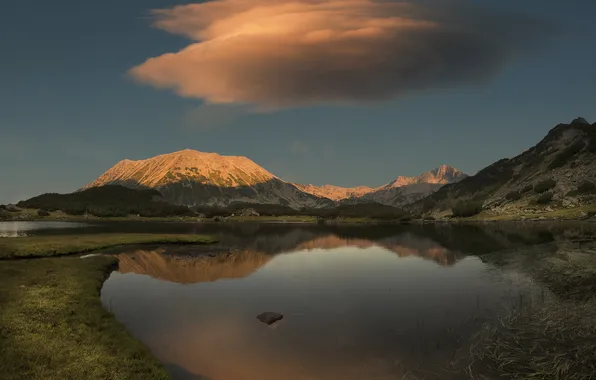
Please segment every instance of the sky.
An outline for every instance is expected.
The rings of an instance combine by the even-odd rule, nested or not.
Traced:
[[[71,192],[87,184],[121,159],[142,159],[187,148],[248,157],[280,178],[301,183],[380,186],[400,175],[414,176],[446,163],[471,174],[501,158],[514,156],[537,143],[555,125],[582,116],[592,123],[596,121],[596,37],[593,25],[596,2],[588,0],[411,0],[216,0],[205,3],[178,0],[26,1],[0,1],[0,203],[14,202],[46,192]]]

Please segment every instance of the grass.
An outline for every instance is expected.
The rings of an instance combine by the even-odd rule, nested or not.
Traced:
[[[213,238],[201,235],[169,234],[156,234],[117,233],[111,234],[67,235],[41,236],[33,236],[17,238],[0,238],[0,260],[20,258],[33,258],[66,255],[93,251],[101,249],[124,245],[149,244],[204,244],[216,242]]]
[[[313,216],[304,216],[296,215],[294,216],[233,216],[225,218],[225,219],[236,222],[283,222],[306,223],[316,223],[317,218]]]
[[[102,283],[119,262],[115,256],[99,256],[82,259],[78,257],[50,257],[90,251],[114,246],[134,244],[199,244],[215,242],[213,238],[197,235],[163,234],[98,234],[88,235],[39,236],[0,239],[0,265],[0,372],[3,380],[24,379],[36,380],[123,379],[156,380],[169,378],[161,365],[151,354],[145,346],[131,337],[113,315],[102,307],[99,296]],[[35,260],[9,260],[27,257]]]
[[[547,212],[528,214],[521,214],[513,215],[515,214],[492,215],[485,211],[479,214],[469,218],[466,220],[477,221],[487,220],[498,221],[517,220],[523,218],[531,219],[535,218],[544,217],[547,219],[578,219],[582,217],[583,213],[596,213],[596,204],[587,205],[573,208],[560,209]]]
[[[474,344],[471,348],[472,363],[469,368],[472,379],[489,379],[493,378],[512,379],[575,380],[595,379],[596,371],[596,302],[588,301],[580,303],[565,301],[559,301],[552,304],[520,311],[513,311],[499,318],[497,322],[487,325],[476,335]]]
[[[489,322],[476,334],[471,345],[468,371],[472,379],[488,379],[497,378],[508,379],[579,380],[596,378],[596,250],[592,248],[573,248],[557,246],[554,252],[548,253],[549,249],[538,249],[533,252],[511,252],[507,254],[490,254],[483,259],[506,268],[525,272],[552,290],[556,295],[541,303],[531,303],[526,306],[513,309]]]
[[[81,380],[130,379],[149,380],[168,379],[167,374],[145,346],[133,339],[113,316],[103,308],[99,298],[100,289],[104,280],[117,263],[116,259],[111,257],[95,257],[84,259],[76,257],[62,257],[31,260],[0,261],[0,377],[4,380]]]
[[[195,222],[199,219],[195,216],[179,216],[157,217],[147,217],[132,215],[116,217],[99,217],[92,215],[72,215],[59,211],[55,211],[49,212],[50,216],[40,217],[38,214],[38,209],[28,208],[17,212],[7,213],[4,218],[12,220],[35,220],[58,221],[74,221],[78,222],[93,221],[143,221],[166,222]]]

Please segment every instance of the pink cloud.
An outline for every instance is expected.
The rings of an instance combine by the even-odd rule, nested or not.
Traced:
[[[513,55],[520,42],[528,40],[536,24],[522,18],[509,18],[505,15],[453,5],[449,8],[402,1],[363,0],[215,0],[203,3],[185,5],[154,11],[155,18],[154,26],[171,33],[183,35],[195,41],[183,50],[151,58],[130,70],[131,75],[138,81],[160,88],[170,88],[181,96],[199,98],[211,103],[234,103],[253,104],[267,108],[315,104],[336,104],[390,99],[412,91],[446,85],[474,83],[488,79]]]

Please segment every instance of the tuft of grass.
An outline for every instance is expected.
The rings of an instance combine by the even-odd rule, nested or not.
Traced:
[[[489,379],[498,378],[509,379],[574,380],[593,379],[596,372],[596,251],[588,247],[571,248],[551,245],[525,251],[521,250],[504,253],[495,253],[483,256],[483,260],[513,271],[523,271],[552,290],[556,296],[542,302],[530,302],[524,307],[519,306],[487,322],[475,336],[470,349],[468,372],[472,379]]]
[[[473,379],[488,379],[492,378],[511,379],[570,380],[593,379],[596,372],[596,301],[581,302],[555,301],[553,303],[539,307],[531,307],[523,311],[512,311],[495,322],[486,324],[475,337],[470,350],[471,357],[470,374]]]
[[[116,258],[100,256],[84,259],[76,257],[48,258],[29,260],[0,261],[0,373],[3,380],[102,380],[106,379],[155,380],[169,379],[166,372],[145,346],[130,336],[123,325],[116,321],[112,314],[103,308],[99,296],[102,283],[117,264]]]
[[[66,235],[42,236],[34,236],[15,238],[0,238],[0,260],[7,259],[24,258],[47,257],[65,255],[88,252],[111,247],[126,245],[151,244],[207,244],[216,242],[216,238],[200,235],[176,234],[155,234],[116,233],[110,234]]]

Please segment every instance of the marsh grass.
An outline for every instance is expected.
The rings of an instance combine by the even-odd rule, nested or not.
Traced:
[[[216,242],[214,238],[201,235],[173,234],[149,234],[122,233],[118,234],[98,234],[76,235],[33,236],[14,238],[0,238],[0,260],[23,258],[30,258],[47,257],[89,252],[112,247],[127,245],[152,244],[206,244]]]
[[[486,322],[472,340],[467,368],[468,376],[473,379],[516,379],[581,380],[596,379],[596,251],[591,247],[570,247],[566,242],[553,249],[538,249],[487,255],[483,259],[503,268],[527,273],[534,279],[552,290],[555,296],[541,302],[530,302],[518,307],[510,307],[498,316]]]
[[[117,263],[116,258],[101,256],[85,259],[76,257],[44,258],[33,260],[22,260],[0,261],[0,377],[4,380],[82,380],[128,379],[151,380],[168,378],[162,367],[152,356],[146,347],[132,338],[110,312],[103,308],[99,296],[102,283]]]
[[[512,310],[504,315],[484,325],[474,338],[470,351],[470,363],[468,367],[468,376],[473,379],[508,379],[583,380],[596,378],[596,304],[595,300],[579,301],[555,300],[542,306],[533,306],[523,309]]]

